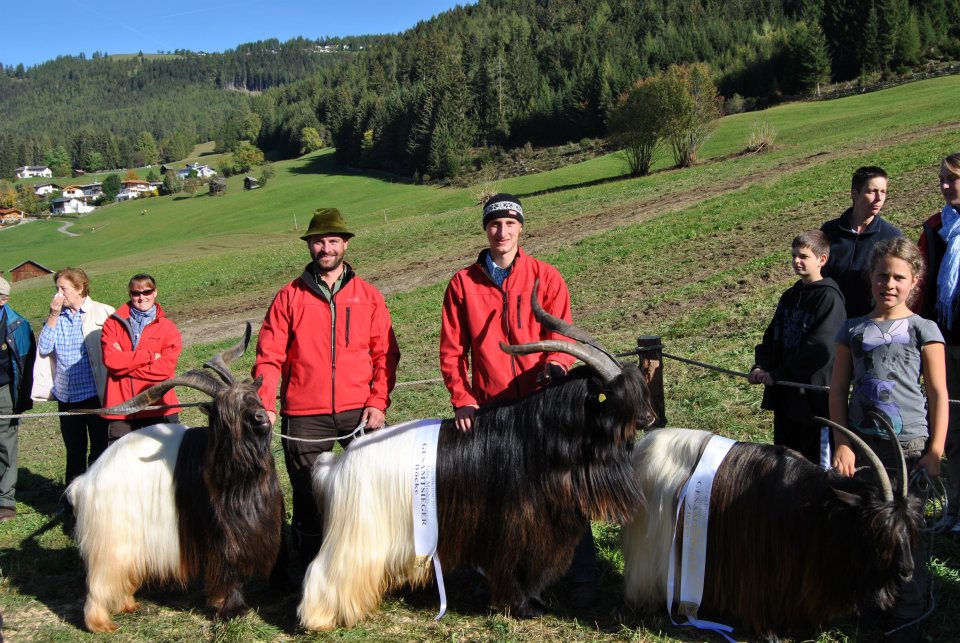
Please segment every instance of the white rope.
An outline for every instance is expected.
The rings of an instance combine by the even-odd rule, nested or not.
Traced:
[[[362,420],[358,426],[350,433],[346,435],[329,438],[314,439],[300,438],[282,434],[274,431],[274,434],[286,440],[311,443],[316,443],[331,442],[351,438],[358,434],[364,435],[364,430],[366,426],[366,420]]]
[[[0,420],[7,419],[27,419],[52,417],[98,415],[105,409],[89,409],[81,411],[53,412],[43,413],[33,413],[11,414],[0,415]],[[172,409],[177,408],[198,407],[208,403],[183,403],[175,405],[166,405],[148,406],[135,412],[137,413],[144,411]],[[134,414],[131,413],[123,415],[126,417]]]

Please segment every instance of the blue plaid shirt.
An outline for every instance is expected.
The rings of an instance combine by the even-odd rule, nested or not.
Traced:
[[[38,352],[42,357],[56,352],[56,369],[52,391],[55,398],[62,402],[79,402],[98,395],[96,383],[84,343],[84,338],[82,326],[85,313],[81,310],[75,313],[64,307],[61,311],[56,327],[52,329],[44,323],[38,339]]]

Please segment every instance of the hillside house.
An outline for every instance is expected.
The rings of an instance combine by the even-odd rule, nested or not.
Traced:
[[[54,273],[54,271],[33,261],[28,260],[20,264],[10,270],[10,281],[15,282],[32,278],[46,276]]]
[[[261,187],[259,183],[258,179],[252,176],[246,176],[244,179],[244,189],[248,190],[257,189]]]
[[[35,194],[40,197],[45,197],[55,193],[62,193],[63,187],[54,183],[40,183],[33,186]]]
[[[177,171],[177,176],[181,179],[185,179],[190,177],[191,172],[195,172],[198,178],[203,179],[209,179],[217,175],[217,172],[210,168],[209,166],[196,163],[189,164],[182,169]]]
[[[93,182],[89,184],[79,186],[83,192],[83,196],[89,199],[97,199],[103,196],[102,182]]]
[[[101,182],[92,182],[94,183],[83,185],[71,185],[63,189],[62,196],[66,198],[73,198],[81,200],[87,203],[98,199],[104,195]]]
[[[146,193],[151,191],[151,185],[149,181],[132,179],[130,180],[125,180],[121,182],[122,188],[129,191],[134,192]]]
[[[86,204],[82,199],[65,197],[59,197],[51,201],[51,214],[55,215],[72,214],[83,214],[91,212],[95,210],[93,206]]]
[[[24,211],[14,208],[0,208],[0,227],[2,227],[19,224],[26,216]]]
[[[139,180],[127,180],[122,182],[123,189],[116,195],[115,201],[123,201],[135,199],[147,195],[158,195],[158,190],[149,181]]]
[[[49,167],[43,166],[23,166],[15,169],[15,177],[18,179],[24,179],[34,177],[52,178],[52,172]]]

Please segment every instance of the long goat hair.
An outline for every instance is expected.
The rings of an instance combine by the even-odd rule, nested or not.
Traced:
[[[252,331],[248,322],[242,343],[204,364],[219,376],[219,380],[197,369],[154,386],[128,401],[103,412],[129,414],[158,401],[172,386],[186,385],[210,394],[209,426],[190,428],[177,424],[159,424],[129,433],[109,447],[87,473],[74,480],[65,492],[76,514],[75,538],[87,570],[87,598],[84,610],[85,624],[91,632],[112,632],[117,628],[111,614],[138,609],[133,595],[144,582],[172,583],[184,587],[191,579],[202,579],[208,603],[221,618],[232,618],[247,609],[240,587],[250,575],[270,575],[273,581],[282,584],[285,579],[285,551],[282,546],[283,499],[271,450],[271,424],[257,394],[258,382],[234,381],[227,364],[244,352]]]
[[[870,463],[873,473],[862,471],[852,478],[824,470],[783,446],[737,442],[717,470],[710,499],[704,589],[699,616],[716,620],[731,619],[759,636],[808,631],[851,613],[869,600],[882,609],[892,606],[899,587],[912,577],[914,563],[910,547],[921,526],[920,503],[903,492],[894,497],[887,475],[869,447],[857,439],[853,444]],[[673,540],[681,489],[692,474],[712,434],[688,429],[653,429],[638,442],[634,455],[634,468],[646,503],[622,532],[626,601],[648,612],[665,608],[668,564],[674,555]]]
[[[512,404],[480,408],[469,433],[460,433],[450,419],[443,422],[439,435],[436,472],[439,559],[448,571],[467,564],[481,568],[489,582],[493,604],[510,608],[513,615],[524,618],[541,613],[537,594],[568,569],[575,547],[593,519],[627,520],[641,503],[630,460],[636,431],[649,424],[652,416],[645,380],[637,366],[622,366],[582,331],[545,313],[535,304],[534,311],[545,326],[576,341],[549,340],[521,346],[500,346],[507,352],[563,351],[577,356],[589,366],[574,369],[563,381]],[[385,591],[405,585],[421,586],[432,578],[431,566],[414,552],[412,495],[415,433],[407,423],[367,435],[353,442],[339,457],[324,453],[314,467],[316,497],[322,499],[325,521],[323,546],[308,568],[298,612],[302,626],[311,630],[351,626],[376,610]]]

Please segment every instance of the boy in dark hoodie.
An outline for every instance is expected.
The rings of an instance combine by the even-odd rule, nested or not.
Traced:
[[[821,271],[829,256],[830,244],[825,234],[819,230],[809,230],[795,237],[792,243],[792,267],[800,279],[780,297],[776,311],[759,345],[755,349],[755,364],[750,371],[749,380],[752,384],[766,384],[761,407],[774,412],[774,443],[794,449],[815,463],[829,464],[829,431],[824,431],[812,421],[814,416],[829,417],[827,392],[777,385],[780,381],[829,386],[834,360],[835,335],[846,318],[843,295],[834,279],[822,277]]]

